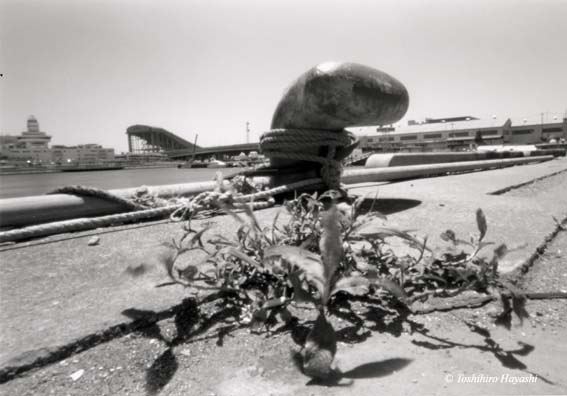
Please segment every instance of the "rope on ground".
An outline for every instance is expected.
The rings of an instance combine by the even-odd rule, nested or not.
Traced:
[[[226,208],[231,209],[241,209],[247,206],[254,210],[267,208],[273,206],[275,202],[274,196],[284,193],[312,186],[321,185],[323,181],[319,178],[312,178],[273,188],[268,190],[260,191],[244,195],[235,195],[233,191],[209,191],[201,193],[194,197],[185,205],[179,208],[170,215],[170,219],[174,221],[179,221],[191,219],[199,212],[221,210]]]
[[[238,209],[242,208],[246,205],[255,210],[271,207],[275,204],[274,196],[283,193],[311,186],[321,185],[323,181],[319,178],[312,178],[263,191],[259,191],[244,195],[238,195],[231,191],[224,192],[210,191],[202,193],[192,198],[185,204],[172,204],[163,207],[139,210],[132,212],[89,218],[82,218],[42,224],[4,232],[0,232],[0,243],[16,241],[69,232],[74,232],[150,219],[158,218],[170,215],[171,220],[178,221],[189,218],[202,211],[222,209],[226,207],[232,207]],[[97,189],[81,188],[80,191],[96,190]],[[77,189],[59,189],[58,191],[69,191]]]
[[[123,213],[92,218],[83,218],[49,223],[27,227],[10,231],[0,232],[0,243],[15,241],[57,234],[71,232],[83,231],[108,226],[165,216],[178,209],[178,206],[165,206],[167,207],[149,209],[133,212]]]
[[[263,154],[270,159],[274,158],[312,162],[321,164],[320,175],[328,189],[340,190],[340,178],[342,170],[342,161],[350,155],[359,142],[354,134],[345,130],[339,131],[312,129],[274,129],[263,134],[260,138],[260,149]],[[325,154],[320,154],[321,148],[326,148]]]
[[[47,194],[68,194],[72,195],[93,197],[121,205],[125,210],[136,211],[148,209],[148,207],[122,197],[99,188],[76,185],[67,186],[58,188]]]

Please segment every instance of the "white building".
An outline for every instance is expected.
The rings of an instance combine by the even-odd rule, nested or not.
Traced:
[[[72,146],[55,145],[51,147],[52,161],[57,164],[76,163],[96,163],[112,161],[114,160],[114,149],[104,148],[102,146],[95,144],[88,144],[84,145]]]
[[[496,119],[481,120],[471,116],[467,116],[438,119],[428,119],[424,122],[409,121],[407,126],[391,127],[361,127],[349,129],[358,135],[360,142],[359,147],[365,152],[385,152],[412,151],[416,152],[429,151],[457,151],[470,149],[482,145],[533,145],[545,143],[555,143],[567,140],[567,113],[562,120],[555,117],[552,121],[536,120]]]
[[[108,148],[104,148],[97,144],[89,144],[73,146],[54,145],[50,149],[49,144],[51,137],[44,132],[40,131],[39,124],[37,120],[34,116],[30,116],[27,121],[27,130],[17,136],[5,135],[0,137],[0,159],[16,162],[23,162],[32,163],[40,165],[59,164],[80,163],[96,163],[114,161],[114,149]]]

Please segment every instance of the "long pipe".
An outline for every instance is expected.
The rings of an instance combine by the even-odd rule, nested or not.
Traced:
[[[525,164],[532,162],[538,162],[550,160],[554,158],[551,154],[547,156],[531,157],[492,160],[468,161],[436,164],[401,166],[382,168],[373,168],[357,170],[348,170],[344,172],[341,178],[341,183],[350,184],[368,182],[389,181],[417,177],[442,174],[449,172],[459,172],[477,170],[484,170],[509,166]]]
[[[0,200],[0,227],[21,227],[26,225],[92,216],[102,216],[122,212],[122,207],[118,204],[91,197],[82,197],[64,194],[47,195],[4,199]],[[356,170],[346,169],[340,180],[346,184],[395,180],[424,176],[437,175],[446,173],[495,168],[552,160],[553,156],[534,157],[435,164]],[[156,186],[148,186],[148,193],[165,198],[175,196],[191,196],[206,191],[213,190],[217,185],[216,181]],[[111,190],[108,192],[124,197],[130,197],[136,192],[137,188]],[[263,177],[264,182],[270,178]]]
[[[86,197],[62,194],[47,195],[0,199],[0,227],[19,227],[33,224],[93,216],[102,216],[122,212],[123,208],[119,204],[92,197]],[[192,196],[204,191],[213,190],[217,185],[216,181],[154,186],[148,186],[148,193],[154,195],[165,198],[176,196]],[[137,192],[137,188],[108,190],[111,193],[126,198],[131,197]]]

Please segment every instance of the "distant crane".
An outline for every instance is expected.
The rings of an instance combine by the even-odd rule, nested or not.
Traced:
[[[195,159],[196,150],[197,146],[198,134],[196,134],[195,137],[193,148],[193,152],[191,158],[190,163],[194,163],[193,162]]]

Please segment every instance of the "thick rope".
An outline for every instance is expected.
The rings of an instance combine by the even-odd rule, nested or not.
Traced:
[[[4,232],[0,232],[0,243],[16,241],[62,233],[82,231],[96,228],[133,222],[145,219],[160,218],[169,215],[172,220],[177,221],[190,218],[200,212],[207,210],[216,210],[231,207],[228,202],[232,202],[232,207],[237,209],[242,208],[246,205],[255,209],[261,209],[273,206],[275,202],[273,197],[279,194],[312,186],[320,185],[324,182],[319,178],[313,178],[277,187],[267,190],[244,195],[234,195],[234,193],[221,193],[214,191],[204,192],[192,198],[187,204],[179,205],[171,205],[159,208],[146,209],[133,212],[110,215],[93,218],[83,218],[42,224]]]
[[[321,164],[321,177],[328,189],[340,189],[340,178],[342,170],[342,161],[349,156],[358,144],[355,135],[347,131],[338,131],[311,129],[274,129],[263,134],[260,139],[260,149],[264,155],[270,159],[274,158],[313,162]],[[321,147],[327,148],[325,157],[312,152],[318,152]]]
[[[114,225],[165,216],[176,210],[179,206],[168,206],[165,207],[104,216],[92,218],[82,218],[36,225],[10,231],[0,232],[0,243],[15,241],[63,233],[82,231]]]
[[[88,196],[119,204],[126,210],[135,211],[147,209],[148,207],[122,197],[99,188],[90,187],[78,185],[72,185],[58,188],[47,194],[65,194],[81,196]]]
[[[201,193],[191,199],[189,203],[179,208],[170,215],[170,219],[174,221],[188,220],[195,216],[197,213],[205,211],[216,211],[226,209],[241,209],[247,206],[254,210],[261,209],[273,206],[275,202],[274,196],[283,193],[315,185],[322,184],[322,179],[318,178],[313,178],[300,181],[266,190],[244,195],[236,195],[231,191],[220,192],[218,191],[209,191]]]

